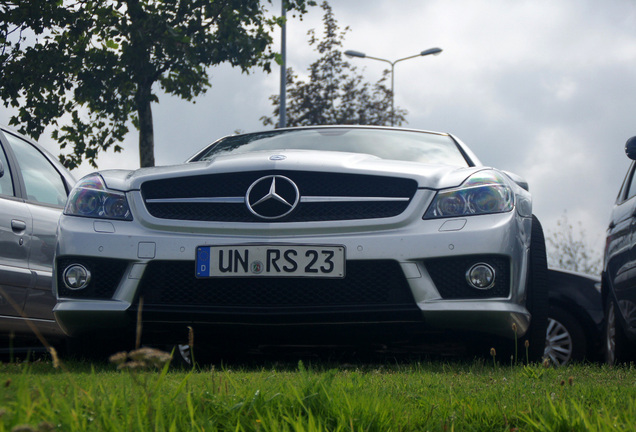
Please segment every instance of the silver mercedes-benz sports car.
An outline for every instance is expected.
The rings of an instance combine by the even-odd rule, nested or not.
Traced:
[[[529,338],[532,353],[543,354],[547,317],[545,245],[540,223],[533,216],[527,184],[518,176],[483,166],[469,148],[450,134],[377,127],[327,126],[282,129],[230,136],[218,140],[181,165],[127,171],[111,169],[86,176],[73,189],[60,222],[55,264],[55,317],[68,336],[96,338],[96,334],[130,338],[141,315],[144,342],[186,343],[188,327],[193,328],[200,344],[241,343],[297,343],[376,342],[382,340],[455,340],[485,336],[490,346],[498,338],[513,346],[515,338]]]

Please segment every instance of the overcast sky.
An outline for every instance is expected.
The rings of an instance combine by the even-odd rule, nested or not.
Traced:
[[[636,133],[636,2],[630,0],[383,0],[331,0],[331,6],[341,27],[350,26],[344,47],[391,60],[413,55],[433,46],[444,49],[439,56],[419,57],[396,64],[395,73],[395,105],[408,110],[407,127],[453,133],[471,147],[485,164],[515,172],[528,179],[534,199],[534,210],[548,232],[556,231],[556,222],[566,210],[570,222],[582,222],[588,239],[600,255],[612,205],[630,162],[623,153],[625,140]],[[212,88],[194,104],[160,95],[160,103],[154,106],[156,158],[157,165],[178,163],[217,138],[241,130],[246,132],[263,129],[259,118],[272,112],[269,96],[279,91],[279,72],[243,74],[238,69],[222,66],[212,69]],[[323,10],[315,6],[302,21],[288,15],[287,38],[287,62],[298,73],[303,74],[318,55],[308,47],[307,29],[321,30]],[[138,168],[137,132],[129,134],[124,154],[107,154],[99,158],[99,168]],[[371,83],[378,80],[387,64],[367,59],[350,59]],[[40,141],[55,154],[60,153],[54,142],[45,136]],[[8,112],[0,110],[0,123],[8,123]],[[76,178],[91,171],[87,166],[75,171]],[[280,13],[280,0],[273,0],[273,11]]]

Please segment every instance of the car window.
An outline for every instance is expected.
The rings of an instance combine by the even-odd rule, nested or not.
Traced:
[[[5,134],[8,140],[18,162],[20,171],[25,184],[28,199],[32,201],[59,206],[63,206],[66,202],[67,194],[66,188],[63,180],[60,174],[54,167],[47,158],[34,147],[27,142],[10,134]]]
[[[0,162],[5,173],[0,178],[0,194],[5,195],[14,196],[14,191],[10,168],[7,159],[5,152],[0,144]]]
[[[369,154],[382,159],[461,166],[469,166],[469,164],[453,139],[445,134],[392,130],[343,128],[329,128],[293,130],[278,130],[225,137],[200,154],[194,160],[210,160],[216,156],[245,153],[255,151],[294,150],[320,150]]]
[[[627,189],[625,196],[625,200],[627,200],[635,196],[636,196],[636,175],[634,175],[634,167],[636,167],[636,165],[632,165],[631,170],[630,176],[631,176]]]

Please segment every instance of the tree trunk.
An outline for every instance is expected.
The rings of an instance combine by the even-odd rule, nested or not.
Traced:
[[[154,135],[151,105],[153,100],[152,89],[154,78],[156,72],[152,66],[149,42],[143,31],[151,23],[139,0],[126,0],[128,12],[132,25],[130,36],[132,51],[134,58],[131,65],[132,79],[137,85],[135,100],[138,117],[140,168],[155,166],[154,153]]]
[[[155,166],[154,149],[154,137],[153,120],[151,106],[151,85],[145,86],[138,88],[137,99],[137,108],[139,120],[139,147],[140,167],[151,167]]]

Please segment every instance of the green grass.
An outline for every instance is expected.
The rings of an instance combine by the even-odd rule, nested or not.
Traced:
[[[67,431],[217,431],[559,431],[631,431],[636,420],[636,368],[631,366],[613,367],[590,365],[578,365],[557,369],[534,365],[502,365],[477,359],[473,362],[446,362],[418,361],[352,365],[301,363],[243,367],[205,368],[194,371],[159,369],[152,371],[117,370],[113,365],[76,362],[65,364],[63,369],[54,369],[51,361],[0,364],[0,431],[60,430]]]

